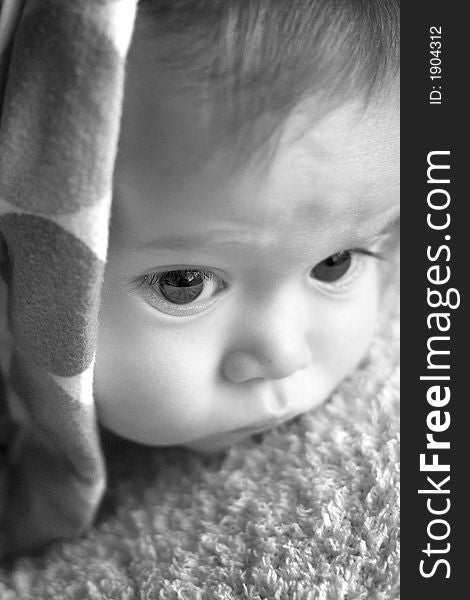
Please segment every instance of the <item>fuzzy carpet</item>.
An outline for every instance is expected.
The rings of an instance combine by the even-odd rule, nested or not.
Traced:
[[[399,597],[399,499],[398,320],[396,316],[381,327],[366,361],[321,408],[214,456],[200,456],[182,449],[150,449],[106,437],[105,442],[110,479],[108,492],[95,527],[78,541],[54,544],[41,556],[20,559],[13,565],[0,567],[0,600],[138,600],[273,599],[286,600],[393,600]]]

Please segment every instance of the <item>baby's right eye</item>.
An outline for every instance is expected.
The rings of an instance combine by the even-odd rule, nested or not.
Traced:
[[[227,287],[226,282],[214,272],[201,267],[181,268],[144,275],[139,286],[144,289],[146,301],[156,309],[166,314],[181,316],[196,314],[206,309],[216,301],[217,295]]]

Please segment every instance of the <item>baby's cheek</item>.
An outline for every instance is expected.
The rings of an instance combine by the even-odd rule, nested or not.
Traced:
[[[201,336],[200,325],[197,320],[180,324],[171,319],[163,318],[152,308],[142,305],[132,299],[124,300],[121,305],[111,302],[108,313],[103,318],[100,338],[102,350],[98,353],[104,355],[101,364],[107,363],[108,371],[112,368],[120,380],[120,384],[115,386],[121,396],[132,392],[141,410],[163,411],[169,414],[174,410],[179,416],[191,414],[196,415],[204,414],[206,400],[209,396],[210,386],[216,375],[218,361],[218,343],[209,327]],[[96,368],[100,367],[99,355]]]
[[[379,289],[375,279],[359,294],[350,302],[346,302],[341,305],[337,305],[324,322],[323,336],[326,350],[328,367],[337,384],[355,368],[369,348],[374,332],[377,320],[379,296]]]
[[[172,335],[167,332],[159,332],[143,349],[149,358],[149,368],[147,372],[146,396],[150,395],[160,408],[169,411],[173,406],[177,406],[178,414],[192,415],[197,417],[202,415],[209,410],[206,405],[211,395],[211,388],[213,384],[215,367],[216,363],[213,348],[207,346],[203,340],[199,340],[186,336]]]

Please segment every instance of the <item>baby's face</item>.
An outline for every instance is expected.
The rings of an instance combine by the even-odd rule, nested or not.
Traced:
[[[117,434],[150,445],[182,445],[202,451],[217,450],[317,406],[361,360],[371,340],[379,307],[381,276],[388,257],[384,233],[398,215],[398,114],[396,101],[372,102],[365,111],[362,101],[346,103],[323,116],[315,115],[315,102],[305,103],[284,123],[283,132],[268,162],[249,161],[241,170],[234,172],[228,148],[207,160],[207,134],[201,134],[190,99],[173,98],[149,67],[130,68],[120,150],[117,164],[109,256],[104,285],[95,374],[99,421]],[[372,254],[383,253],[383,261]]]

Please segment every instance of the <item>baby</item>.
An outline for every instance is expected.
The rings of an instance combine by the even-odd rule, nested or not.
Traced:
[[[388,0],[337,3],[330,0],[148,0],[141,3],[129,62],[119,151],[115,172],[115,188],[108,260],[103,290],[95,374],[95,393],[99,418],[104,427],[130,440],[157,446],[181,445],[202,452],[218,450],[314,408],[359,364],[370,344],[396,248],[399,189],[398,1]]]

